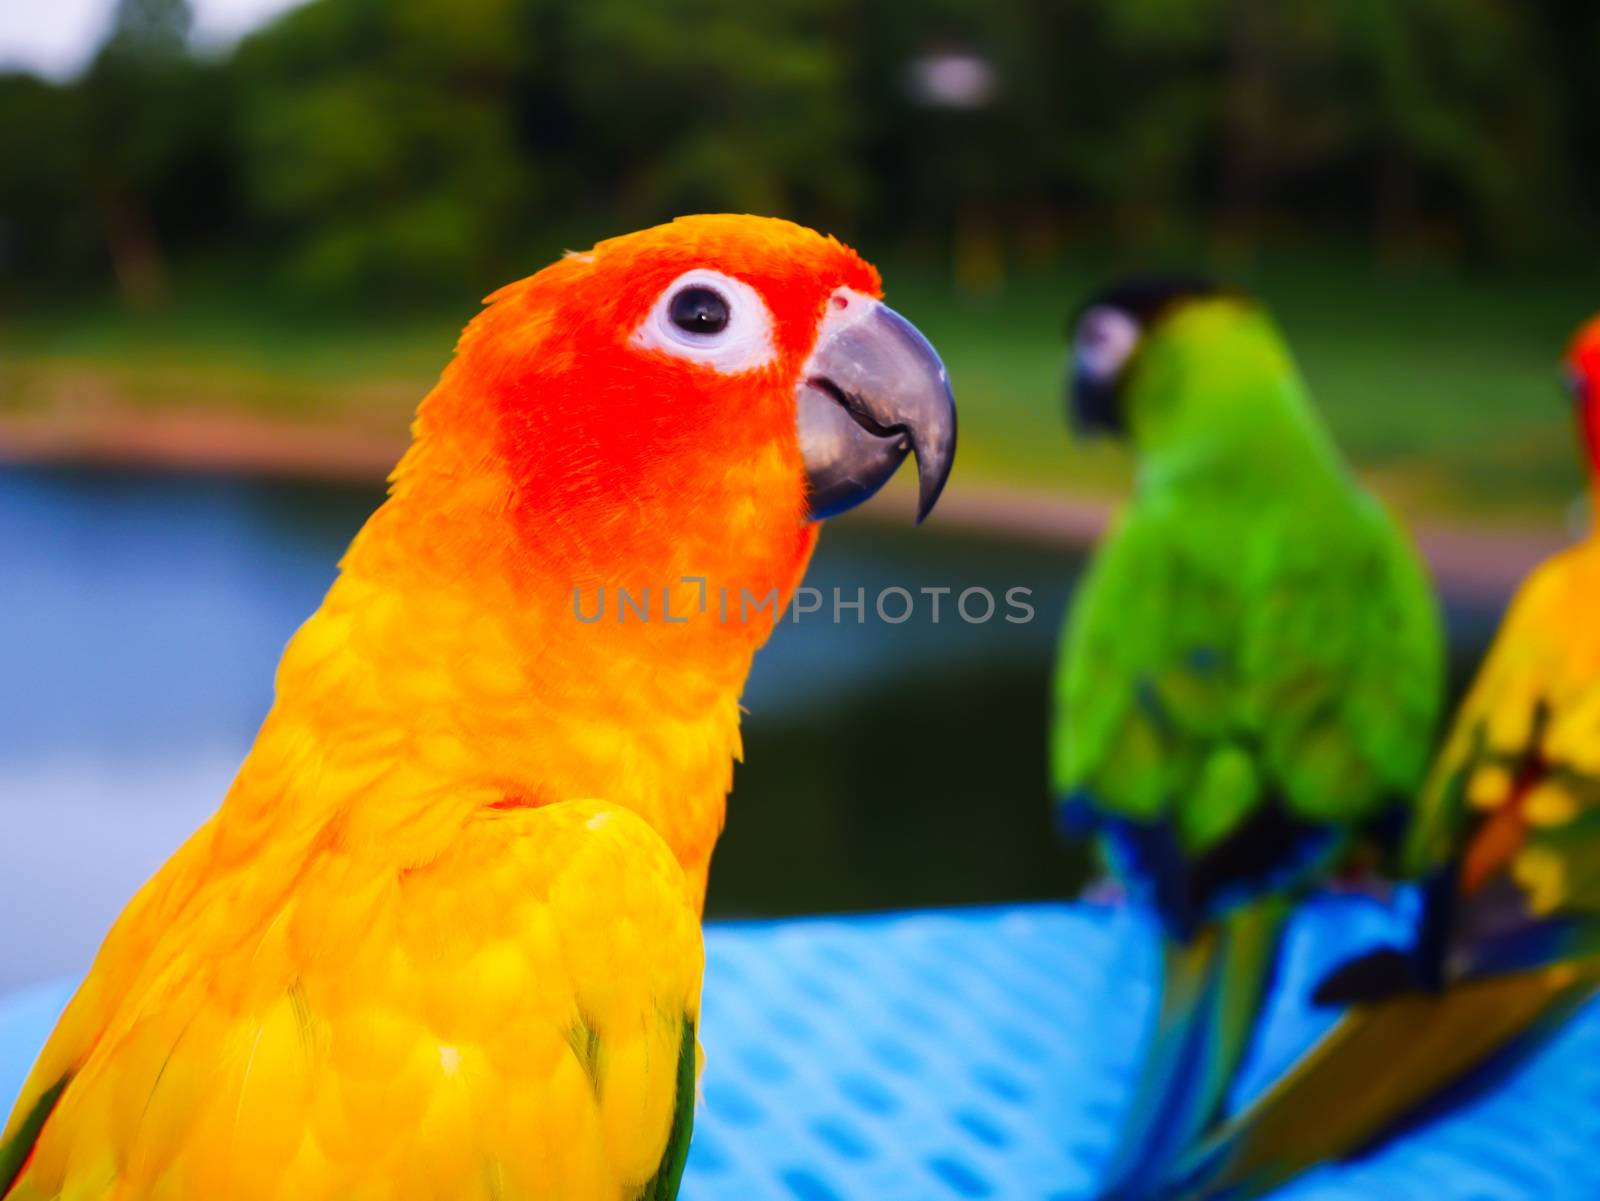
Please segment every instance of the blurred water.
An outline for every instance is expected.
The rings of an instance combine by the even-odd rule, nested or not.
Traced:
[[[217,804],[270,701],[272,672],[285,640],[318,603],[343,548],[380,496],[375,490],[126,472],[12,468],[0,474],[0,942],[0,989],[81,968],[127,896]],[[1069,892],[1078,870],[1048,839],[1043,776],[1043,701],[1055,631],[1076,564],[1064,556],[998,543],[846,520],[829,529],[807,582],[828,596],[866,591],[868,614],[784,622],[759,659],[747,693],[746,752],[714,881],[711,910],[724,915],[1033,897]],[[936,625],[918,588],[986,586],[1002,598],[1000,612],[981,626],[960,621],[950,596]],[[871,613],[871,598],[884,587],[903,586],[922,602],[905,624],[885,624]],[[1004,590],[1030,588],[1033,622],[1005,623]]]

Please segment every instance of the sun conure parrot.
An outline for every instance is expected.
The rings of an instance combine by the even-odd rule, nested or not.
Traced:
[[[0,1195],[31,1199],[666,1199],[675,1196],[691,1132],[702,967],[701,904],[739,745],[739,696],[754,654],[807,565],[821,518],[866,498],[914,452],[925,514],[949,473],[955,438],[953,399],[939,357],[911,325],[880,302],[877,271],[841,243],[780,220],[705,215],[603,242],[494,293],[421,408],[386,501],[355,538],[322,605],[286,647],[273,706],[220,809],[127,905],[35,1066],[0,1142]],[[600,588],[611,597],[603,621],[589,618]]]
[[[1135,493],[1095,553],[1069,612],[1056,679],[1051,781],[1066,827],[1093,834],[1106,865],[1133,901],[1152,907],[1163,934],[1160,993],[1123,1137],[1102,1185],[1106,1199],[1144,1196],[1178,1154],[1219,1117],[1272,978],[1284,924],[1298,893],[1326,878],[1414,792],[1426,765],[1441,695],[1443,655],[1437,608],[1416,554],[1380,505],[1351,477],[1317,415],[1289,351],[1266,311],[1245,297],[1201,280],[1148,278],[1113,286],[1087,302],[1076,320],[1070,403],[1079,428],[1125,436],[1135,457]]]
[[[1405,844],[1402,867],[1422,885],[1422,915],[1412,947],[1374,951],[1341,967],[1318,987],[1320,1000],[1351,1005],[1349,1012],[1284,1078],[1191,1157],[1172,1196],[1241,1198],[1256,1197],[1316,1162],[1360,1153],[1482,1088],[1534,1047],[1600,987],[1600,533],[1594,533],[1545,563],[1522,585],[1432,769]],[[1574,339],[1564,364],[1593,481],[1600,480],[1600,318],[1594,319]]]

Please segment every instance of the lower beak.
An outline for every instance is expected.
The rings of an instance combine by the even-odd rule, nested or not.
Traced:
[[[1117,383],[1113,380],[1094,378],[1079,370],[1073,375],[1069,405],[1069,414],[1073,428],[1080,437],[1087,437],[1097,433],[1105,433],[1114,436],[1126,434],[1126,425],[1121,409]]]
[[[841,288],[832,298],[815,349],[803,370],[797,398],[799,439],[808,477],[810,518],[817,521],[844,512],[871,497],[893,475],[908,453],[915,455],[919,476],[918,523],[932,510],[952,469],[956,440],[956,412],[947,374],[938,354],[916,328],[889,307],[861,293]]]

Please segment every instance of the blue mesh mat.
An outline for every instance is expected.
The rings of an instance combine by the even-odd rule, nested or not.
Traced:
[[[1154,957],[1149,929],[1130,914],[1085,906],[1024,907],[711,926],[702,1034],[706,1058],[695,1140],[682,1194],[689,1201],[919,1201],[1073,1201],[1091,1196],[1127,1096]],[[1288,1201],[1591,1201],[1600,1196],[1600,1005],[1593,1005],[1502,1087],[1361,1163],[1317,1170],[1278,1195]],[[1363,900],[1332,899],[1312,904],[1292,932],[1283,981],[1261,1046],[1240,1087],[1242,1097],[1261,1087],[1331,1020],[1302,1009],[1294,1000],[1329,961],[1398,930],[1398,919]],[[0,1002],[0,1097],[11,1097],[70,989],[56,984]]]

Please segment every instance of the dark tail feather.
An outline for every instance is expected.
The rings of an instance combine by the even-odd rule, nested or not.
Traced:
[[[1457,984],[1442,994],[1408,994],[1354,1009],[1257,1102],[1186,1158],[1170,1183],[1155,1194],[1170,1201],[1243,1201],[1260,1196],[1320,1162],[1360,1155],[1461,1098],[1484,1070],[1509,1067],[1513,1050],[1524,1052],[1592,996],[1600,977],[1600,960]]]
[[[1275,969],[1289,907],[1281,899],[1261,899],[1207,926],[1188,942],[1164,944],[1160,1004],[1118,1153],[1101,1186],[1100,1201],[1129,1201],[1150,1195],[1171,1172],[1178,1159],[1216,1123],[1247,1052]]]

